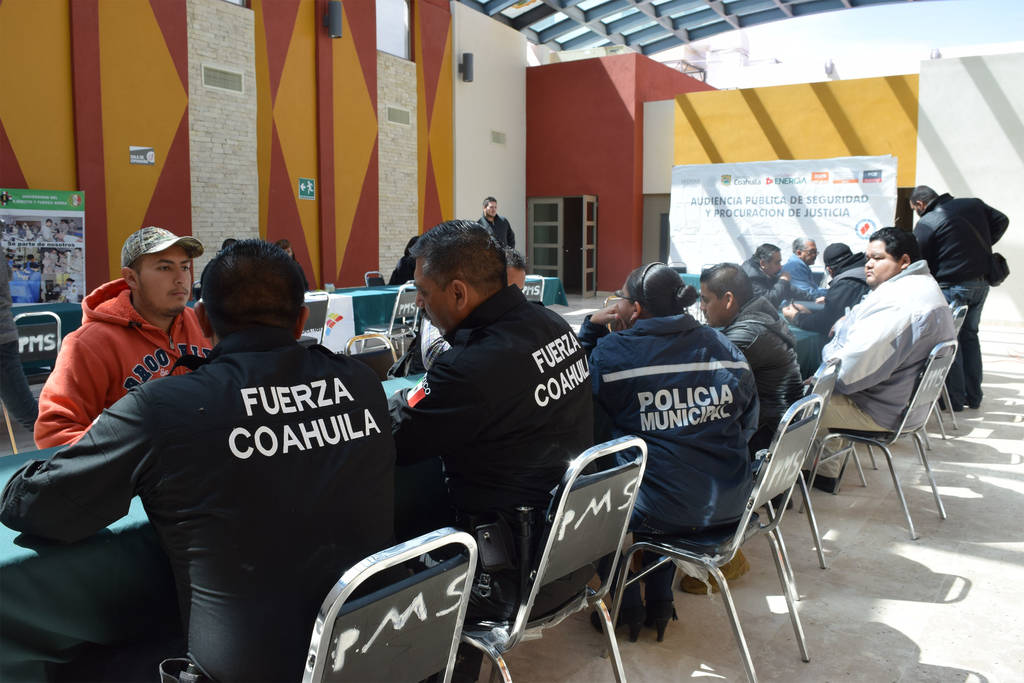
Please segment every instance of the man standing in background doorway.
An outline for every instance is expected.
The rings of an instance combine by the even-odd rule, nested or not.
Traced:
[[[515,248],[515,235],[507,219],[497,214],[497,200],[492,196],[487,196],[483,202],[483,215],[479,222],[482,225],[487,229],[498,243],[504,248]]]

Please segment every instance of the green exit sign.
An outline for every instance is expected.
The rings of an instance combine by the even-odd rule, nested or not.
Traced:
[[[316,183],[315,179],[309,178],[300,178],[298,180],[298,199],[315,200],[316,196]]]

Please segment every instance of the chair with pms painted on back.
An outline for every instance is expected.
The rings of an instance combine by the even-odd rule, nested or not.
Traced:
[[[669,561],[690,566],[707,573],[717,582],[742,659],[747,678],[753,683],[757,680],[752,660],[727,581],[720,568],[731,560],[746,541],[761,533],[766,534],[773,551],[772,555],[788,606],[791,621],[803,661],[810,661],[801,624],[794,604],[799,598],[779,525],[812,443],[823,409],[823,399],[815,393],[796,401],[782,417],[770,448],[758,452],[759,468],[755,475],[754,485],[742,515],[736,526],[721,532],[709,532],[693,537],[659,536],[634,534],[634,542],[624,554],[618,573],[612,618],[616,620],[626,586],[640,579]],[[626,574],[634,554],[641,551],[653,553],[661,557],[627,580]],[[773,507],[771,501],[781,495],[778,511]],[[762,520],[757,511],[765,508],[767,520]]]
[[[315,620],[302,683],[419,681],[443,671],[442,683],[450,682],[476,566],[477,550],[475,542],[469,534],[445,527],[369,556],[344,572],[325,599]],[[357,590],[369,581],[381,578],[380,574],[428,554],[442,553],[448,550],[456,551],[427,569],[421,562],[413,575],[366,594],[354,597]]]
[[[420,314],[420,308],[416,305],[417,291],[415,284],[407,283],[399,287],[388,323],[382,326],[367,326],[363,332],[382,334],[387,336],[395,347],[398,356],[402,356],[405,352],[408,344],[415,334],[416,324]]]
[[[43,383],[49,376],[58,357],[62,342],[62,321],[58,314],[52,311],[32,311],[14,315],[13,321],[19,332],[19,363],[49,363],[43,369],[28,373],[26,377],[29,385]],[[17,454],[18,450],[13,426],[6,407],[0,401],[0,405],[7,428],[13,454]],[[36,317],[48,318],[53,322],[35,323],[18,325],[19,321]],[[28,344],[24,343],[21,339],[28,339]]]
[[[899,427],[893,431],[879,432],[834,428],[821,440],[808,485],[812,485],[827,444],[836,440],[846,440],[848,444],[826,455],[825,459],[843,456],[844,461],[836,480],[841,479],[851,452],[856,459],[855,444],[862,444],[881,449],[885,455],[896,492],[906,520],[911,540],[917,540],[918,536],[915,530],[903,491],[894,467],[892,453],[889,447],[902,437],[912,436],[921,462],[929,480],[940,519],[947,517],[923,444],[923,434],[926,424],[944,386],[945,379],[956,355],[958,343],[952,340],[938,344],[933,348],[917,378],[908,402],[900,417]]]
[[[491,680],[513,681],[502,656],[522,641],[541,638],[543,629],[555,626],[574,613],[584,610],[596,610],[601,618],[616,682],[623,683],[625,677],[612,623],[603,599],[608,592],[646,465],[647,449],[644,441],[636,437],[623,437],[592,447],[571,461],[544,518],[541,541],[536,559],[528,563],[528,581],[517,608],[508,621],[465,624],[462,641],[481,650],[492,662]],[[548,585],[587,566],[599,566],[600,587],[583,586],[577,594],[552,611],[538,615],[532,614],[538,594]],[[590,472],[592,463],[602,469]],[[612,562],[599,562],[611,556]],[[632,458],[626,451],[637,453]]]

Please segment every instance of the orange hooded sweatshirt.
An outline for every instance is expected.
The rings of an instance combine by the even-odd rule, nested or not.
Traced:
[[[194,311],[188,307],[176,317],[168,333],[146,321],[132,306],[129,287],[122,278],[100,286],[85,298],[82,305],[83,325],[64,338],[54,369],[39,395],[39,415],[35,425],[34,436],[37,447],[45,448],[73,443],[81,436],[100,413],[125,395],[128,390],[149,380],[169,375],[176,360],[183,355],[208,356],[212,345],[202,332]],[[175,374],[188,372],[180,368]]]

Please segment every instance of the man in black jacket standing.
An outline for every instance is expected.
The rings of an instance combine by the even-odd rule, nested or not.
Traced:
[[[989,274],[992,246],[1002,237],[1008,226],[1008,217],[977,198],[954,198],[948,193],[938,195],[930,186],[916,186],[910,197],[910,205],[920,218],[914,230],[922,254],[947,300],[956,305],[968,305],[968,312],[958,337],[959,347],[956,358],[947,378],[947,387],[953,410],[961,410],[965,404],[973,409],[980,407],[982,396],[981,384],[983,371],[978,331],[983,308],[989,289],[986,278]]]
[[[870,290],[865,278],[865,268],[866,258],[863,252],[853,254],[848,245],[841,243],[834,243],[827,247],[824,254],[826,269],[832,278],[826,291],[824,307],[819,310],[812,311],[800,304],[790,304],[782,309],[783,316],[790,322],[800,328],[829,336],[834,325],[848,310],[860,302]]]
[[[191,660],[206,677],[221,681],[293,681],[303,669],[316,614],[329,589],[346,569],[366,556],[392,545],[394,446],[388,427],[386,399],[374,372],[361,363],[319,347],[305,348],[297,343],[307,316],[299,267],[282,249],[258,240],[244,240],[218,253],[203,273],[203,300],[195,306],[200,325],[216,345],[207,359],[191,358],[194,372],[140,385],[102,413],[78,442],[45,461],[30,461],[12,477],[3,492],[1,520],[12,529],[68,543],[92,535],[125,514],[134,495],[139,495],[172,565]]]
[[[750,281],[744,269],[735,264],[723,263],[703,271],[700,278],[701,308],[710,326],[722,328],[722,332],[744,354],[754,375],[760,404],[758,430],[750,439],[749,448],[751,454],[769,446],[781,417],[792,403],[799,398],[802,391],[802,382],[796,351],[795,338],[772,304],[764,297],[755,295]]]
[[[483,202],[483,214],[481,218],[478,222],[486,228],[500,245],[504,248],[515,248],[515,235],[508,220],[497,213],[497,200],[492,196],[487,196]]]

